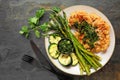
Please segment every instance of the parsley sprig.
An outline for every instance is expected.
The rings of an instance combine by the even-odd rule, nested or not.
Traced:
[[[41,30],[42,32],[46,32],[49,31],[49,26],[48,22],[44,22],[43,24],[40,24],[40,19],[44,16],[45,12],[45,11],[49,10],[47,11],[51,10],[58,13],[59,11],[60,13],[61,9],[57,7],[53,7],[52,9],[47,9],[45,10],[44,8],[40,8],[40,9],[36,11],[35,16],[29,18],[28,21],[28,26],[22,26],[21,31],[20,29],[19,33],[27,38],[30,36],[30,33],[34,32],[35,36],[38,38],[40,38],[42,33],[41,34]]]

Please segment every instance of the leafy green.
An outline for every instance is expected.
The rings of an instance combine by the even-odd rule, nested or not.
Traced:
[[[45,9],[44,8],[40,8],[40,9],[36,11],[36,16],[37,18],[41,18],[44,14],[45,13]]]
[[[33,26],[34,25],[38,24],[38,22],[39,18],[35,16],[35,17],[30,18],[29,20],[29,24]]]
[[[34,31],[36,37],[39,38],[40,38],[40,29],[44,31],[47,31],[46,27],[47,29],[46,25],[48,24],[43,23],[45,24],[40,25],[39,22],[40,18],[44,15],[45,11],[45,9],[43,8],[39,8],[41,9],[37,10],[35,16],[28,19],[29,26],[22,26],[21,30],[18,32],[23,35],[27,38],[28,38],[30,33],[33,31]],[[37,27],[40,26],[42,27]]]
[[[25,36],[27,39],[29,35],[29,28],[26,26],[22,26],[21,30],[18,32],[22,35],[26,35]]]
[[[40,28],[43,32],[47,32],[49,30],[48,23],[44,23],[38,27],[40,27]]]
[[[24,34],[24,31],[20,30],[19,32],[20,34]]]
[[[58,13],[62,10],[58,7],[54,7],[51,9],[57,13]]]
[[[27,26],[23,26],[21,30],[25,33],[29,32],[28,31],[28,27]]]

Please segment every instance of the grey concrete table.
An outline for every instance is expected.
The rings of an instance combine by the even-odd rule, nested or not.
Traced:
[[[21,61],[22,56],[25,54],[31,55],[31,56],[35,57],[31,48],[28,40],[23,37],[18,33],[22,25],[27,25],[27,20],[29,17],[30,16],[34,15],[35,10],[41,7],[50,8],[48,7],[57,6],[63,8],[74,5],[87,5],[92,6],[96,8],[102,12],[108,17],[112,24],[115,31],[116,40],[116,44],[114,52],[112,57],[105,67],[102,68],[102,69],[88,77],[89,76],[84,76],[81,78],[80,76],[79,80],[120,80],[120,0],[0,0],[0,80],[58,80],[56,76],[51,73],[44,70],[41,70]],[[37,39],[34,37],[31,38],[38,44],[38,45],[42,51],[42,52],[46,54],[44,46],[44,39]]]

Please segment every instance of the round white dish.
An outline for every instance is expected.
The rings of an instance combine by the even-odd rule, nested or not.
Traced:
[[[94,13],[98,15],[104,19],[110,26],[110,44],[106,52],[104,53],[101,52],[96,54],[97,55],[99,55],[100,56],[102,60],[100,62],[103,66],[108,62],[112,55],[114,50],[115,44],[115,37],[114,30],[110,22],[106,16],[98,10],[92,7],[84,5],[75,5],[77,6],[72,6],[67,8],[63,10],[66,14],[68,18],[70,16],[70,12],[71,13],[75,11],[76,11],[80,10],[78,11],[82,10],[83,12],[83,10],[89,13]],[[66,73],[73,75],[82,75],[80,74],[79,65],[67,67],[62,66],[58,61],[59,60],[51,58],[48,52],[48,50],[49,42],[47,36],[45,39],[45,46],[47,54],[50,60],[57,68]],[[95,70],[91,69],[91,73],[97,72]],[[82,74],[85,75],[86,75],[86,73]],[[102,68],[101,66],[100,70]]]

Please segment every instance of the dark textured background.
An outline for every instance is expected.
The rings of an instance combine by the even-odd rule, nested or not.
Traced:
[[[28,40],[23,37],[18,33],[22,25],[27,25],[27,19],[35,14],[35,10],[41,7],[50,8],[48,7],[57,6],[63,8],[65,8],[74,5],[80,5],[80,4],[84,5],[88,5],[96,8],[102,12],[108,17],[112,24],[115,31],[116,40],[116,44],[114,52],[112,57],[105,67],[102,68],[102,69],[88,77],[84,75],[82,80],[120,80],[120,0],[0,0],[0,80],[57,80],[57,77],[51,73],[36,68],[28,64],[21,61],[22,56],[25,54],[31,55],[31,56],[35,57],[31,48]],[[35,39],[33,36],[32,38],[38,45],[44,54],[47,54],[45,53],[44,44],[44,39]],[[81,80],[81,79],[82,78],[78,79]]]

